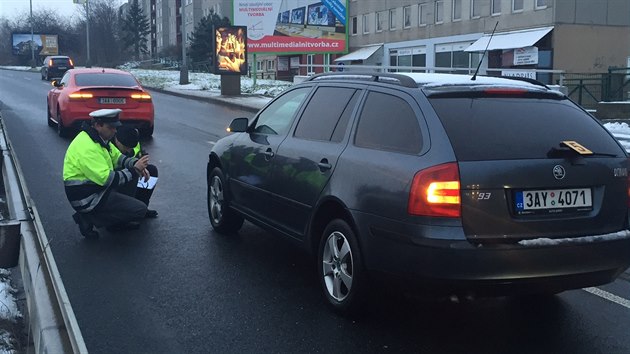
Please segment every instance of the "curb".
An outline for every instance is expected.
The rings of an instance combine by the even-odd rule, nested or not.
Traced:
[[[234,102],[235,97],[241,97],[245,98],[249,96],[200,96],[196,95],[188,94],[181,92],[169,90],[148,86],[144,86],[147,90],[155,91],[160,93],[167,94],[179,97],[193,99],[199,101],[212,103],[219,104],[226,106],[234,107],[251,112],[252,113],[256,113],[265,105],[259,105],[253,104]]]

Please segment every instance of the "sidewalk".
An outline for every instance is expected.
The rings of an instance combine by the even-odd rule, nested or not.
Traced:
[[[221,95],[220,91],[210,90],[198,90],[194,89],[188,90],[180,88],[167,87],[163,89],[149,86],[144,87],[150,91],[154,91],[173,95],[188,98],[235,107],[255,113],[257,112],[273,98],[261,95],[249,94],[243,94],[236,96],[227,96]]]

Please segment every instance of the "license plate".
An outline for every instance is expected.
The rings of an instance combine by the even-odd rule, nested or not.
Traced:
[[[99,98],[99,103],[102,104],[124,104],[126,103],[126,99],[124,98]]]
[[[592,209],[592,194],[590,188],[578,188],[574,189],[538,190],[520,191],[516,192],[515,199],[516,212],[520,214],[547,213],[560,213],[566,211],[588,211]]]
[[[63,70],[67,69],[67,67],[60,67],[62,66],[58,67],[58,69]]]

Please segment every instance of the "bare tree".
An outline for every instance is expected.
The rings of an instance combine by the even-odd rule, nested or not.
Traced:
[[[89,20],[90,34],[90,58],[93,64],[100,66],[112,67],[121,63],[123,59],[121,55],[119,40],[117,36],[118,20],[117,6],[115,0],[91,0],[89,6],[90,16]],[[87,15],[84,7],[82,13],[82,21],[78,26],[82,33],[86,33],[86,23]]]

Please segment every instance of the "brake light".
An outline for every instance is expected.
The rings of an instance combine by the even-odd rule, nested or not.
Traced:
[[[426,216],[449,217],[461,217],[460,183],[458,165],[454,162],[436,166],[419,171],[415,175],[411,186],[408,204],[408,213],[413,215]]]
[[[151,100],[151,96],[149,94],[145,93],[139,93],[137,94],[133,94],[132,93],[131,98],[138,100],[142,100],[149,101]]]
[[[77,91],[79,92],[76,92],[69,94],[69,98],[74,100],[78,100],[87,99],[93,98],[93,94],[89,92],[83,92]]]
[[[48,67],[52,67],[53,65],[53,61],[54,60],[50,59],[49,58]]]
[[[72,60],[73,59],[69,59],[69,63],[71,67],[72,65],[74,68],[74,64]]]

